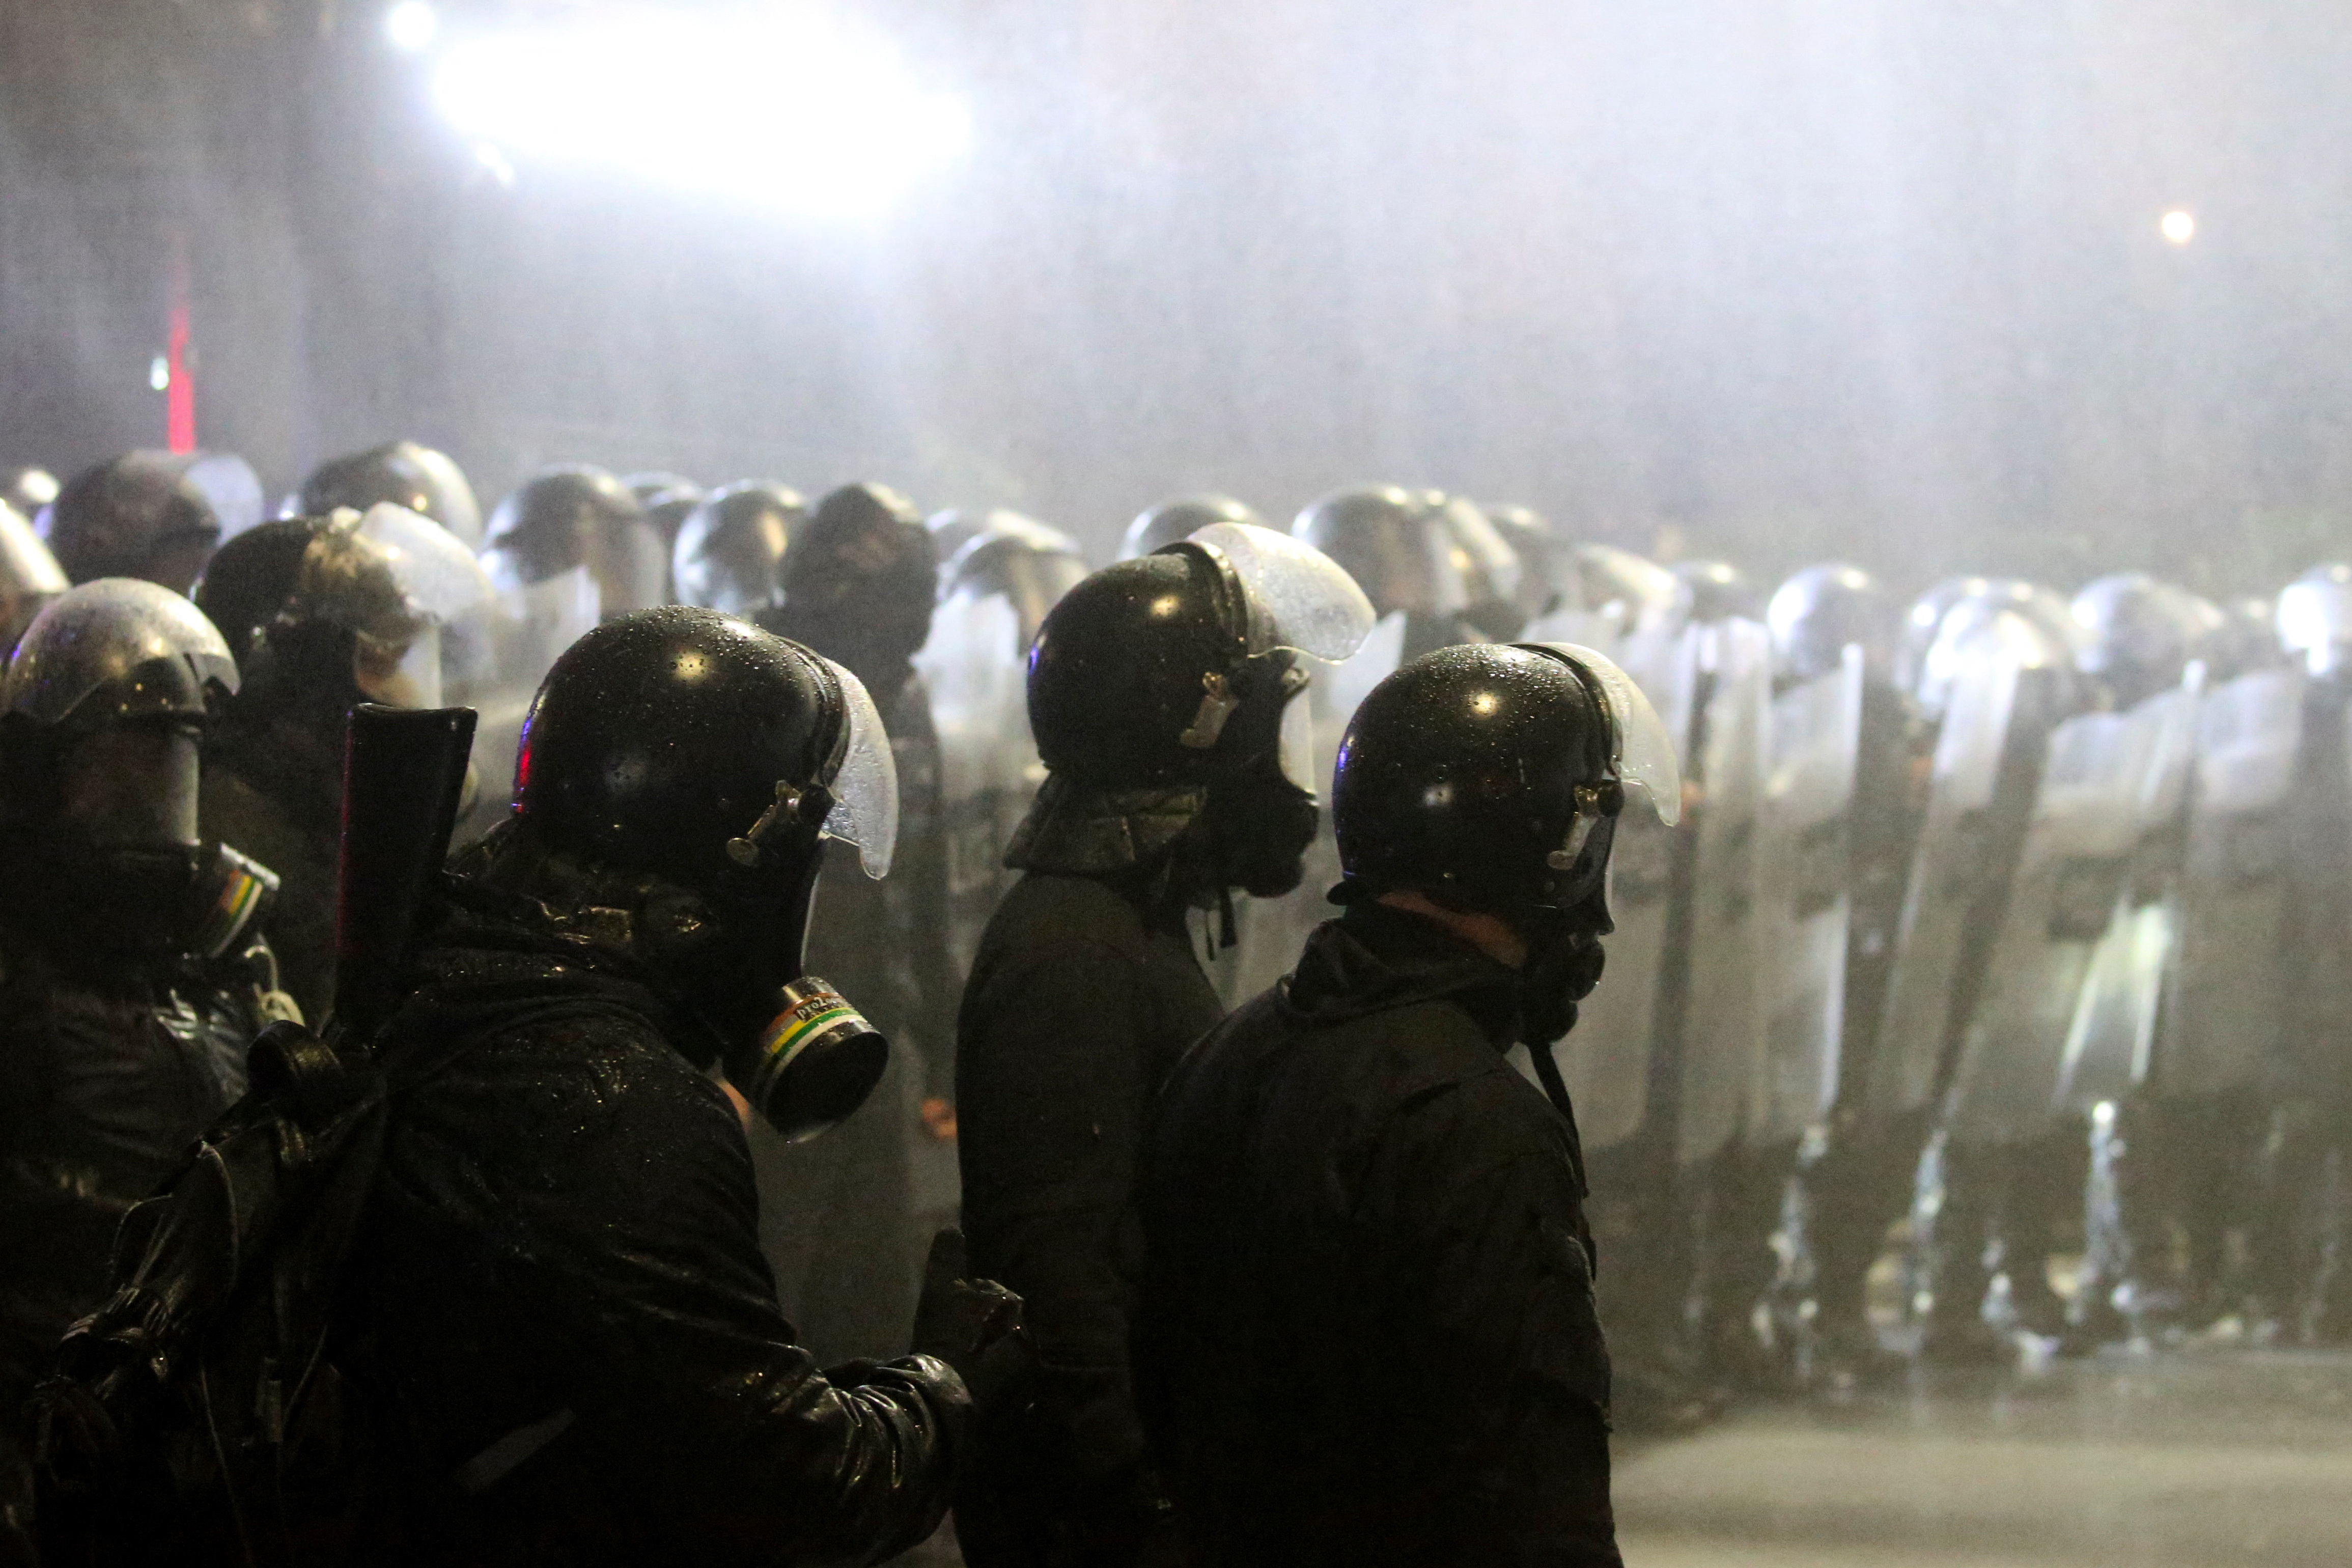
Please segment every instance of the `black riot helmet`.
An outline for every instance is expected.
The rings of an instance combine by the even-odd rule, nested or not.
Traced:
[[[1264,526],[1263,519],[1244,502],[1221,494],[1202,494],[1164,502],[1139,514],[1127,529],[1118,556],[1124,560],[1149,554],[1184,539],[1199,530],[1221,521]]]
[[[1151,555],[1118,563],[1084,579],[1055,605],[1031,649],[1027,687],[1030,723],[1048,779],[1006,860],[1026,869],[1099,872],[1153,862],[1199,824],[1185,898],[1236,886],[1265,897],[1295,887],[1317,819],[1307,706],[1294,701],[1309,681],[1299,655],[1335,661],[1353,652],[1372,626],[1371,607],[1349,575],[1327,557],[1289,536],[1249,524],[1219,523]]]
[[[1685,620],[1699,625],[1712,624],[1733,618],[1757,618],[1763,610],[1762,597],[1753,582],[1737,567],[1722,561],[1696,560],[1675,563],[1670,570],[1680,585],[1680,602]]]
[[[1679,816],[1679,784],[1671,739],[1639,689],[1606,657],[1569,644],[1460,645],[1415,658],[1375,686],[1350,721],[1339,752],[1332,816],[1349,897],[1416,890],[1454,907],[1511,916],[1532,910],[1599,909],[1610,837],[1630,786],[1669,825]]]
[[[601,619],[609,619],[661,603],[665,595],[667,563],[659,539],[635,497],[609,472],[588,465],[561,465],[540,471],[499,502],[489,521],[482,556],[493,580],[501,589],[513,590],[537,584],[575,569],[584,569],[598,586]]]
[[[2179,685],[2189,662],[2202,658],[2221,617],[2215,608],[2187,590],[2137,572],[2100,577],[2082,589],[2072,603],[2072,616],[2084,633],[2077,653],[2077,668],[2100,684],[2116,708],[2129,708],[2158,692]]]
[[[1832,563],[1808,567],[1792,575],[1774,592],[1764,612],[1780,675],[1788,681],[1808,681],[1839,668],[1847,647],[1860,647],[1867,676],[1879,680],[1888,679],[1894,650],[1894,611],[1885,594],[1873,575],[1850,564]]]
[[[909,672],[911,660],[929,635],[939,571],[932,537],[910,502],[885,486],[860,483],[837,489],[821,500],[783,565],[783,606],[765,624],[854,670],[885,707],[894,702]]]
[[[698,482],[679,474],[659,470],[644,470],[622,476],[621,483],[639,503],[647,520],[659,534],[666,547],[673,546],[687,519],[709,494]]]
[[[961,594],[979,598],[1001,595],[1012,606],[1019,621],[1021,644],[1025,647],[1036,636],[1050,611],[1088,572],[1076,542],[1061,531],[1020,514],[999,510],[986,513],[986,525],[960,546],[941,572],[940,599]],[[932,525],[935,541],[941,535],[935,518]]]
[[[1307,681],[1294,656],[1344,658],[1370,629],[1370,607],[1355,584],[1327,557],[1273,530],[1223,522],[1162,551],[1094,573],[1064,596],[1046,618],[1029,656],[1028,695],[1031,725],[1047,769],[1106,789],[1200,783],[1234,766],[1260,744],[1271,762],[1281,707]],[[1259,708],[1268,717],[1255,723],[1236,718]]]
[[[845,999],[801,970],[807,913],[826,837],[852,843],[867,876],[887,872],[897,832],[898,786],[887,737],[865,689],[850,671],[740,619],[699,607],[666,606],[610,621],[580,639],[558,659],[536,696],[518,757],[513,816],[481,850],[479,877],[528,892],[590,941],[620,945],[656,972],[712,1032],[731,1081],[789,1137],[819,1131],[852,1111],[880,1076],[886,1047]]]
[[[1312,503],[1295,519],[1291,532],[1334,560],[1357,581],[1381,616],[1397,612],[1423,616],[1460,616],[1471,601],[1459,563],[1437,522],[1427,495],[1391,485],[1337,491]]]
[[[680,602],[751,618],[774,608],[782,599],[782,566],[788,546],[808,514],[800,494],[772,481],[746,480],[719,488],[693,507],[677,530],[671,557],[672,583]]]
[[[195,580],[222,534],[222,524],[205,491],[188,477],[186,463],[168,452],[133,451],[88,468],[67,484],[48,509],[46,541],[60,566],[76,584],[109,577],[141,578],[184,594]]]
[[[364,513],[379,503],[391,503],[435,521],[472,551],[483,544],[483,521],[475,493],[457,464],[443,451],[404,438],[327,460],[305,479],[289,515],[323,518],[340,508]]]
[[[2054,670],[2049,686],[2052,702],[2065,711],[2076,710],[2083,699],[2078,673],[2084,634],[2066,600],[2053,590],[2021,579],[1969,580],[1970,590],[1942,612],[1935,636],[1920,657],[1915,686],[1909,688],[1921,713],[1932,721],[1941,722],[1954,686],[1992,647],[2026,668]]]
[[[20,907],[38,910],[44,940],[85,960],[160,956],[219,957],[253,927],[278,885],[274,875],[227,847],[198,841],[199,740],[217,704],[238,687],[237,672],[220,635],[187,598],[145,580],[100,579],[63,593],[36,617],[11,658],[0,694],[0,753],[6,771],[6,829],[18,841],[12,861]]]
[[[342,716],[360,700],[407,709],[440,706],[445,659],[485,653],[493,589],[486,572],[461,541],[430,519],[394,503],[379,502],[362,513],[341,508],[329,517],[277,520],[239,534],[215,553],[195,592],[196,604],[215,622],[248,679],[236,708],[282,707],[299,692],[317,710],[338,753]],[[445,635],[453,632],[463,647],[445,647]]]
[[[68,590],[35,618],[10,661],[0,703],[9,730],[10,812],[17,826],[63,833],[97,850],[176,850],[196,844],[197,741],[217,701],[237,689],[237,673],[221,636],[190,601],[154,584],[131,579],[103,579]]]

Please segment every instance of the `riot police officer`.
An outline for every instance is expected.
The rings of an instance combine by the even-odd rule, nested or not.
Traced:
[[[2284,914],[2277,935],[2284,953],[2284,1014],[2264,1074],[2273,1121],[2260,1177],[2262,1220],[2252,1233],[2258,1310],[2286,1339],[2311,1344],[2352,1341],[2352,1289],[2338,1260],[2352,1243],[2352,1221],[2341,1178],[2328,1173],[2347,1160],[2347,1113],[2352,1110],[2352,1078],[2343,1067],[2352,1034],[2352,566],[2338,563],[2315,567],[2280,593],[2275,612],[2282,646],[2303,666],[2290,790],[2282,813]],[[2257,843],[2249,842],[2241,875],[2257,879],[2264,869]]]
[[[2103,707],[2146,738],[2135,793],[2133,841],[2119,871],[2115,906],[2076,999],[2068,1062],[2059,1090],[2088,1135],[2084,1260],[2067,1312],[2069,1341],[2080,1349],[2180,1321],[2217,1274],[2237,1167],[2260,1141],[2239,1106],[2209,1105],[2184,1071],[2179,1095],[2169,1092],[2149,1050],[2162,1026],[2161,977],[2179,963],[2181,899],[2195,797],[2189,784],[2202,691],[2213,672],[2206,658],[2226,622],[2222,611],[2182,588],[2135,572],[2096,579],[2076,594],[2073,614],[2086,634],[2077,662]],[[2186,1270],[2174,1268],[2172,1233],[2192,1239]]]
[[[914,1306],[923,1209],[952,1209],[952,1199],[918,1205],[917,1175],[951,1158],[954,1024],[958,984],[947,942],[946,856],[939,795],[940,762],[926,689],[909,663],[929,631],[936,573],[931,537],[906,500],[880,485],[856,484],[826,495],[799,531],[782,564],[782,604],[761,612],[761,623],[851,670],[872,696],[888,733],[899,788],[897,847],[888,879],[828,878],[816,891],[807,963],[851,995],[894,1045],[889,1068],[862,1110],[822,1141],[791,1148],[753,1130],[762,1198],[762,1232],[782,1303],[813,1350],[826,1360],[882,1353],[899,1340]]]
[[[187,592],[222,536],[222,523],[206,494],[188,477],[185,462],[167,453],[140,449],[94,466],[68,481],[48,508],[45,537],[59,565],[75,583],[116,576],[146,579],[178,593]]]
[[[464,473],[446,453],[404,438],[333,458],[318,466],[305,480],[287,515],[301,517],[325,517],[340,508],[364,513],[378,503],[390,503],[419,514],[440,525],[470,551],[482,547],[483,524],[478,503]]]
[[[223,638],[187,599],[149,583],[106,578],[66,592],[37,619],[12,658],[0,700],[0,749],[7,774],[0,855],[12,891],[0,931],[0,1405],[16,1412],[68,1325],[102,1300],[117,1223],[173,1166],[185,1143],[245,1090],[245,1047],[260,1022],[287,1013],[259,928],[277,879],[235,849],[198,837],[199,742],[216,698],[238,679]],[[0,1510],[16,1507],[12,1419],[0,1433]]]
[[[2056,836],[2034,830],[2071,797],[2043,789],[2055,733],[2087,705],[2075,659],[2082,629],[2056,595],[2025,583],[1983,584],[1942,611],[1919,668],[1921,707],[1937,726],[1934,761],[1906,888],[1906,906],[1862,1105],[1874,1125],[1929,1127],[1915,1184],[1906,1301],[1927,1303],[1919,1351],[1932,1359],[1977,1360],[2008,1355],[2016,1327],[2050,1334],[2063,1327],[2063,1307],[2047,1280],[2052,1194],[2080,1190],[2079,1145],[2051,1137],[2056,1069],[2032,988],[2045,970],[2028,960],[2050,930],[2064,858]],[[2048,1067],[2038,1087],[2010,1092]]]
[[[635,496],[606,470],[583,464],[564,464],[541,469],[499,502],[490,518],[481,557],[494,582],[503,591],[516,591],[574,571],[584,571],[596,588],[599,618],[609,620],[665,601],[668,564],[661,542]]]
[[[1139,1396],[1195,1560],[1234,1564],[1618,1563],[1609,1495],[1609,1365],[1595,1307],[1582,1160],[1568,1096],[1549,1051],[1601,975],[1608,858],[1629,789],[1671,817],[1678,794],[1671,742],[1631,682],[1604,658],[1564,644],[1444,648],[1403,667],[1373,689],[1349,724],[1334,787],[1345,914],[1317,930],[1288,980],[1239,1009],[1183,1058],[1155,1109],[1139,1184],[1148,1264],[1137,1343]],[[1513,1042],[1528,1045],[1540,1091],[1507,1065]]]
[[[1925,733],[1894,673],[1898,616],[1875,578],[1851,565],[1827,563],[1800,571],[1777,589],[1767,605],[1782,707],[1776,707],[1775,754],[1796,756],[1784,733],[1803,714],[1827,730],[1827,752],[1852,753],[1851,784],[1812,847],[1799,849],[1795,886],[1766,891],[1829,911],[1842,904],[1845,931],[1832,951],[1841,962],[1836,1025],[1820,1042],[1832,1063],[1827,1115],[1809,1129],[1799,1162],[1797,1297],[1782,1326],[1810,1338],[1799,1373],[1834,1391],[1888,1365],[1866,1313],[1866,1277],[1907,1204],[1924,1128],[1914,1121],[1883,1124],[1868,1116],[1864,1094],[1900,924],[1906,877],[1921,801]],[[1831,702],[1800,707],[1790,695],[1823,680],[1838,683]]]
[[[578,1562],[586,1563],[877,1562],[917,1544],[939,1523],[966,1448],[967,1385],[939,1356],[974,1356],[1000,1321],[948,1331],[936,1298],[917,1325],[919,1355],[820,1372],[781,1311],[758,1244],[755,1187],[737,1106],[790,1137],[811,1136],[851,1113],[882,1072],[886,1047],[848,1001],[801,964],[811,894],[828,847],[877,876],[890,863],[898,798],[887,736],[855,675],[744,621],[674,605],[608,622],[571,647],[546,678],[527,730],[512,815],[462,860],[374,1053],[388,1073],[415,1075],[390,1116],[369,1212],[351,1264],[345,1373],[370,1408],[378,1469],[362,1518],[361,1558],[386,1563]],[[708,1073],[717,1064],[739,1095],[734,1104]]]
[[[1309,679],[1297,655],[1344,658],[1371,626],[1370,605],[1338,565],[1284,534],[1223,522],[1160,552],[1106,567],[1072,588],[1047,615],[1030,659],[1027,709],[1046,778],[1005,859],[1023,873],[982,933],[959,1014],[956,1082],[964,1216],[977,1268],[1024,1293],[1038,1371],[989,1442],[956,1508],[961,1542],[975,1566],[1169,1563],[1175,1545],[1129,1396],[1127,1352],[1133,1260],[1129,1201],[1145,1107],[1178,1055],[1222,1013],[1195,953],[1187,915],[1225,903],[1234,889],[1273,897],[1296,886],[1318,814],[1300,747],[1283,743]]]
[[[440,706],[444,656],[491,600],[488,580],[467,548],[440,526],[395,504],[379,503],[367,512],[268,522],[232,540],[215,556],[197,592],[197,603],[222,628],[246,676],[208,740],[202,800],[205,831],[264,855],[285,880],[268,930],[286,987],[310,1018],[324,1018],[333,996],[335,907],[345,718],[362,700],[407,709]]]

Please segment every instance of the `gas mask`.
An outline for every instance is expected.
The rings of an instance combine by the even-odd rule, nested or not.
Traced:
[[[837,690],[841,720],[829,761],[810,784],[778,780],[774,799],[755,821],[725,846],[729,860],[749,879],[772,874],[779,894],[755,926],[760,949],[752,993],[765,1019],[754,1027],[728,1026],[722,1061],[730,1081],[787,1142],[805,1142],[845,1120],[864,1102],[882,1076],[889,1053],[887,1040],[836,988],[802,970],[808,913],[825,854],[824,839],[836,839],[856,849],[863,874],[879,879],[889,869],[898,830],[898,795],[894,757],[878,712],[858,677],[838,664],[817,659]]]

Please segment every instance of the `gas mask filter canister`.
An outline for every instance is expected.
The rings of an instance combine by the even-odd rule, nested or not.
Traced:
[[[831,984],[813,975],[803,975],[780,987],[777,1014],[749,1045],[727,1053],[726,1076],[787,1142],[806,1142],[847,1118],[864,1102],[882,1076],[889,1053],[887,1039]]]

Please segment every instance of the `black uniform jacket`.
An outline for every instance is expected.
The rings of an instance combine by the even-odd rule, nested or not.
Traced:
[[[1196,1564],[1587,1567],[1619,1563],[1608,1494],[1608,1362],[1596,1316],[1574,1127],[1504,1059],[1518,1015],[1517,975],[1420,916],[1366,903],[1315,931],[1293,976],[1245,1005],[1186,1057],[1164,1091],[1145,1151],[1139,1197],[1149,1257],[1135,1352],[1139,1399]]]
[[[17,929],[0,930],[0,1404],[12,1416],[68,1326],[107,1299],[113,1237],[123,1215],[172,1171],[190,1142],[246,1090],[246,1050],[256,1027],[249,975],[179,959],[102,961],[58,954]]]
[[[961,1005],[957,1076],[964,1223],[974,1273],[1001,1280],[1024,1296],[1025,1326],[1041,1365],[1032,1384],[981,1458],[980,1496],[959,1503],[959,1527],[973,1562],[1017,1560],[990,1550],[998,1530],[1034,1536],[1052,1529],[1077,1550],[1147,1531],[1154,1489],[1138,1477],[1144,1448],[1128,1384],[1127,1350],[1139,1249],[1130,1206],[1137,1151],[1150,1099],[1185,1048],[1223,1015],[1192,952],[1179,910],[1154,916],[1116,879],[1029,872],[1004,900],[985,931]]]
[[[447,1059],[395,1093],[383,1163],[354,1251],[336,1355],[369,1409],[381,1479],[362,1539],[383,1563],[835,1563],[881,1561],[929,1536],[947,1508],[969,1400],[956,1374],[929,1358],[818,1372],[780,1312],[757,1237],[754,1184],[742,1128],[724,1094],[680,1053],[699,1037],[634,964],[598,950],[566,943],[460,889],[468,901],[423,959],[424,983],[394,1021],[383,1058],[397,1084],[403,1051]]]

